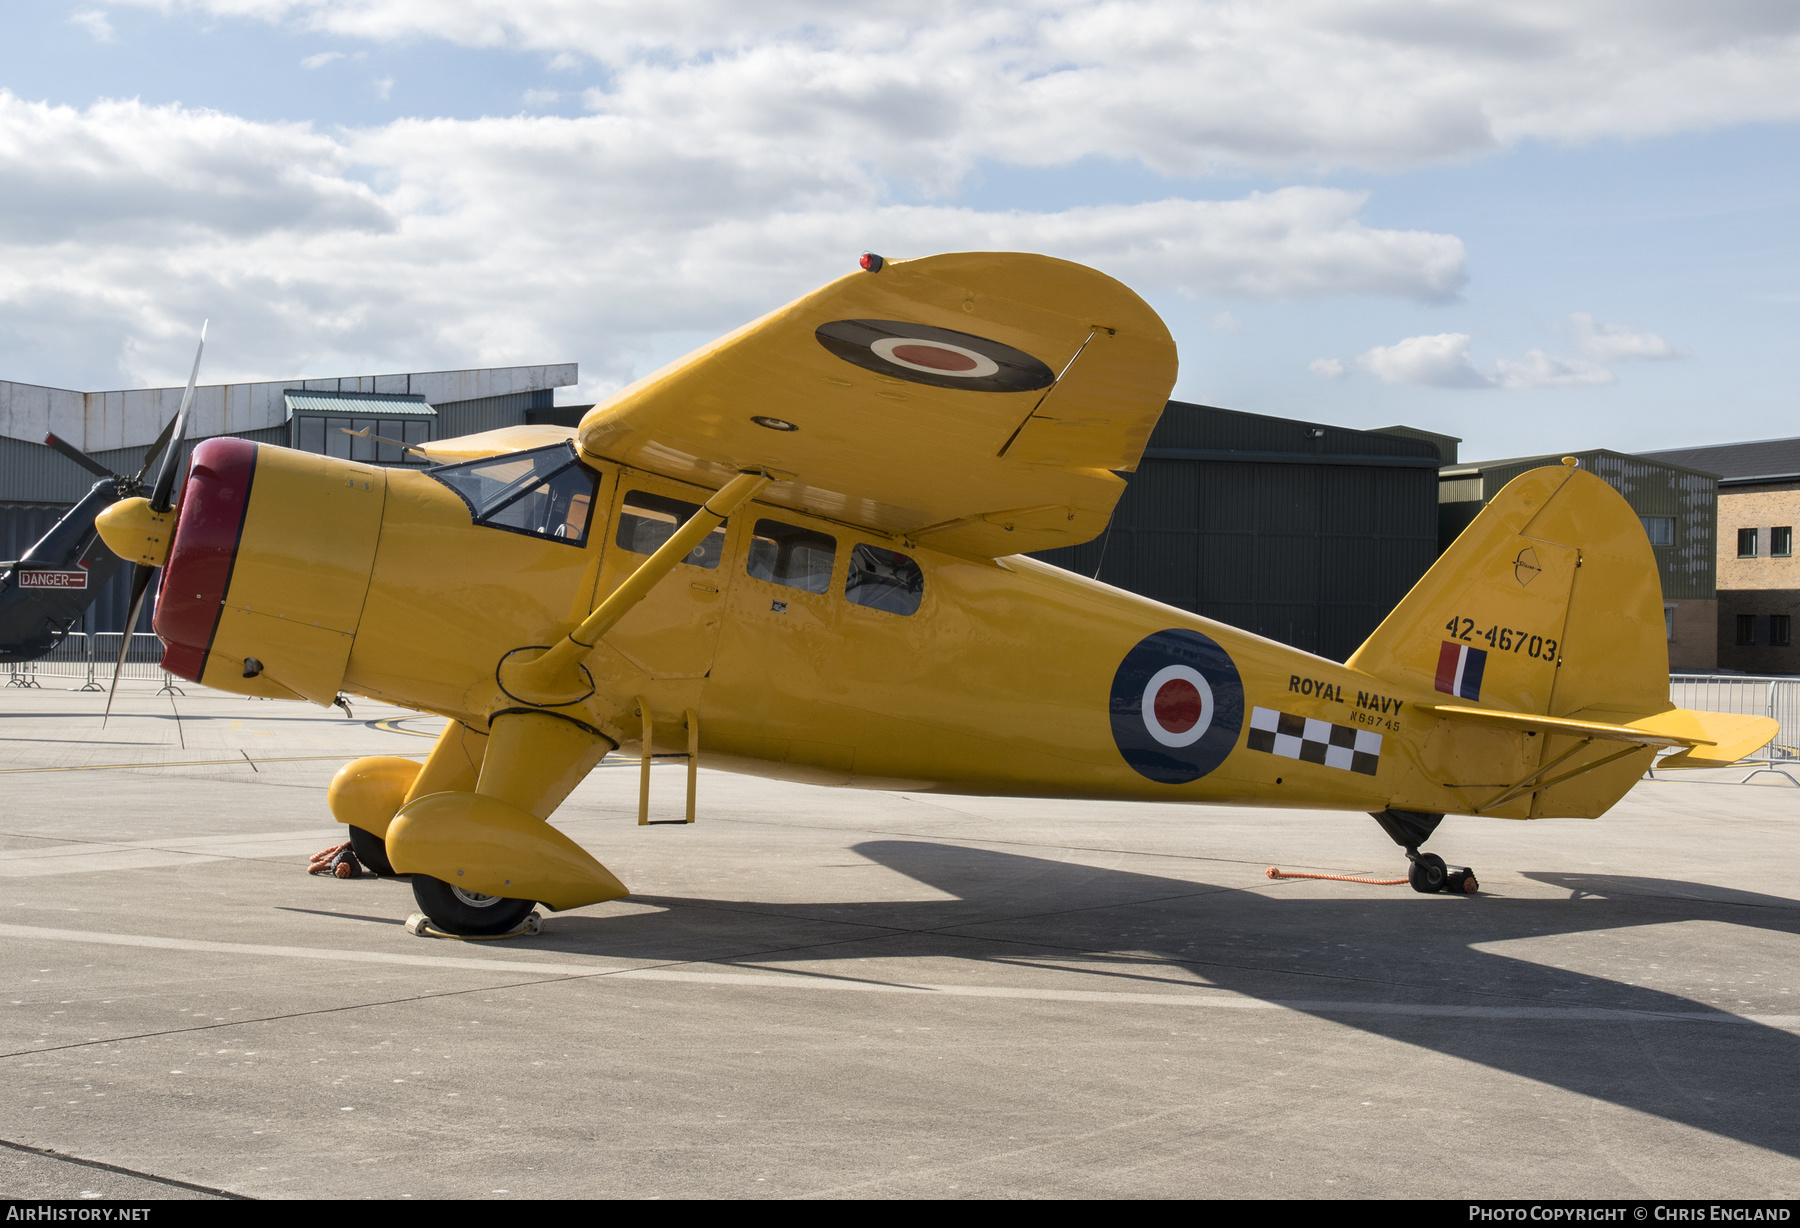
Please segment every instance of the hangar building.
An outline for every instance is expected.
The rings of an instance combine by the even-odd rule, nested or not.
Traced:
[[[1104,535],[1090,543],[1041,553],[1035,557],[1128,590],[1339,661],[1352,654],[1436,559],[1440,459],[1455,461],[1456,438],[1403,427],[1365,431],[1171,401],[1155,430]]]
[[[353,438],[346,429],[413,443],[536,422],[564,424],[571,411],[554,407],[554,390],[578,382],[578,364],[567,364],[267,381],[197,387],[189,439],[228,435],[378,463],[405,464],[405,452],[365,437]],[[49,432],[69,441],[117,473],[137,473],[151,442],[178,410],[184,387],[85,393],[0,380],[0,559],[14,559],[48,530],[92,486],[93,476],[42,443]],[[87,631],[120,632],[129,607],[129,569],[121,569],[89,610]],[[150,602],[137,630],[148,631]]]

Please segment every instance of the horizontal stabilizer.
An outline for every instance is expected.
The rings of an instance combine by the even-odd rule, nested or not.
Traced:
[[[1649,746],[1691,748],[1716,745],[1713,741],[1672,732],[1656,726],[1667,713],[1643,719],[1640,724],[1618,724],[1575,718],[1564,718],[1451,705],[1423,705],[1422,709],[1443,717],[1506,728]],[[1688,713],[1676,710],[1688,716],[1717,716],[1710,713]]]
[[[1754,753],[1770,743],[1780,733],[1780,723],[1771,717],[1682,709],[1674,709],[1633,723],[1639,726],[1691,738],[1698,743],[1691,749],[1661,760],[1656,767],[1666,769],[1692,769],[1728,766]]]

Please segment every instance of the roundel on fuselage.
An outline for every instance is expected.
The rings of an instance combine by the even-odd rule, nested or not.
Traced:
[[[1235,746],[1244,720],[1243,688],[1237,669],[1226,651],[1207,635],[1187,629],[1169,629],[1147,636],[1127,653],[1117,669],[1111,691],[1109,713],[1114,740],[1123,758],[1138,773],[1158,783],[1184,784],[1216,770]]]

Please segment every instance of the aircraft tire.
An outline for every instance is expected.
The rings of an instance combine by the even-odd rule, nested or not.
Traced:
[[[349,835],[352,850],[364,867],[381,877],[393,877],[395,873],[386,852],[385,841],[374,833],[350,824]]]
[[[465,936],[485,936],[509,933],[518,928],[537,906],[535,901],[481,895],[462,891],[439,879],[423,874],[413,874],[411,879],[415,900],[432,924],[447,933]]]
[[[1443,859],[1435,854],[1421,853],[1409,868],[1409,882],[1413,890],[1420,893],[1433,894],[1443,892],[1448,876],[1447,866]]]

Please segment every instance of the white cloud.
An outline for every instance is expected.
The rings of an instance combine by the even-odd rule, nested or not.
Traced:
[[[1628,326],[1599,323],[1590,313],[1577,312],[1571,314],[1570,332],[1579,350],[1588,358],[1601,363],[1630,359],[1648,359],[1657,360],[1684,357],[1686,353],[1656,334],[1637,330]]]
[[[562,96],[559,91],[544,89],[527,89],[523,95],[523,101],[529,107],[541,107],[555,102]]]
[[[1477,370],[1469,356],[1470,337],[1462,332],[1406,338],[1392,346],[1374,348],[1356,358],[1357,366],[1388,383],[1457,388],[1491,387],[1510,390],[1587,387],[1617,383],[1617,376],[1608,364],[1628,359],[1666,359],[1686,356],[1684,352],[1657,335],[1625,326],[1600,323],[1590,313],[1572,313],[1568,332],[1580,353],[1563,357],[1534,346],[1518,359],[1499,359],[1487,370]],[[1321,372],[1319,359],[1311,369]]]
[[[1476,371],[1469,358],[1470,335],[1462,333],[1447,333],[1407,338],[1390,346],[1375,347],[1357,357],[1356,366],[1390,384],[1403,384],[1450,388],[1488,387],[1492,381]]]
[[[1039,213],[890,202],[882,181],[857,163],[799,144],[743,151],[671,138],[669,128],[607,115],[399,121],[376,128],[321,133],[305,125],[257,123],[208,111],[107,101],[83,110],[25,102],[0,90],[0,327],[13,377],[80,387],[166,381],[185,376],[180,354],[158,347],[205,315],[214,318],[213,374],[226,376],[386,370],[579,359],[591,393],[629,379],[676,334],[704,340],[849,270],[862,249],[899,257],[954,250],[1038,250],[1095,265],[1142,292],[1259,299],[1378,294],[1432,302],[1453,295],[1464,279],[1464,246],[1454,236],[1373,228],[1360,221],[1363,194],[1302,186],[1221,201],[1175,199]]]
[[[1507,389],[1559,388],[1584,387],[1616,383],[1618,378],[1610,369],[1589,359],[1556,357],[1535,346],[1519,360],[1500,359],[1486,380],[1494,386]]]
[[[777,0],[757,6],[698,0],[645,4],[619,0],[126,0],[165,9],[173,5],[373,41],[437,38],[475,47],[511,47],[551,54],[553,64],[601,63],[612,73],[593,105],[625,119],[712,118],[720,140],[806,138],[921,185],[946,188],[982,159],[1037,165],[1065,164],[1085,156],[1136,159],[1164,173],[1201,174],[1216,166],[1392,168],[1480,154],[1527,139],[1569,143],[1800,117],[1800,7],[1752,0],[1706,5],[1620,0],[1281,0],[1198,3],[1177,0],[898,0],[876,7],[829,0]]]
[[[378,97],[383,100],[389,99],[395,82],[392,77],[384,77],[375,81],[374,86]]]
[[[344,53],[339,51],[327,51],[304,57],[300,62],[302,67],[309,70],[314,70],[322,67],[336,60],[345,58]]]
[[[1219,331],[1233,333],[1240,333],[1243,329],[1243,321],[1229,310],[1211,315],[1208,320],[1212,327]]]
[[[1342,378],[1346,370],[1342,362],[1334,358],[1319,358],[1311,361],[1308,365],[1308,370],[1323,378],[1335,380]]]
[[[115,32],[105,12],[100,10],[82,9],[71,14],[69,21],[83,27],[95,41],[106,43],[115,41]]]

